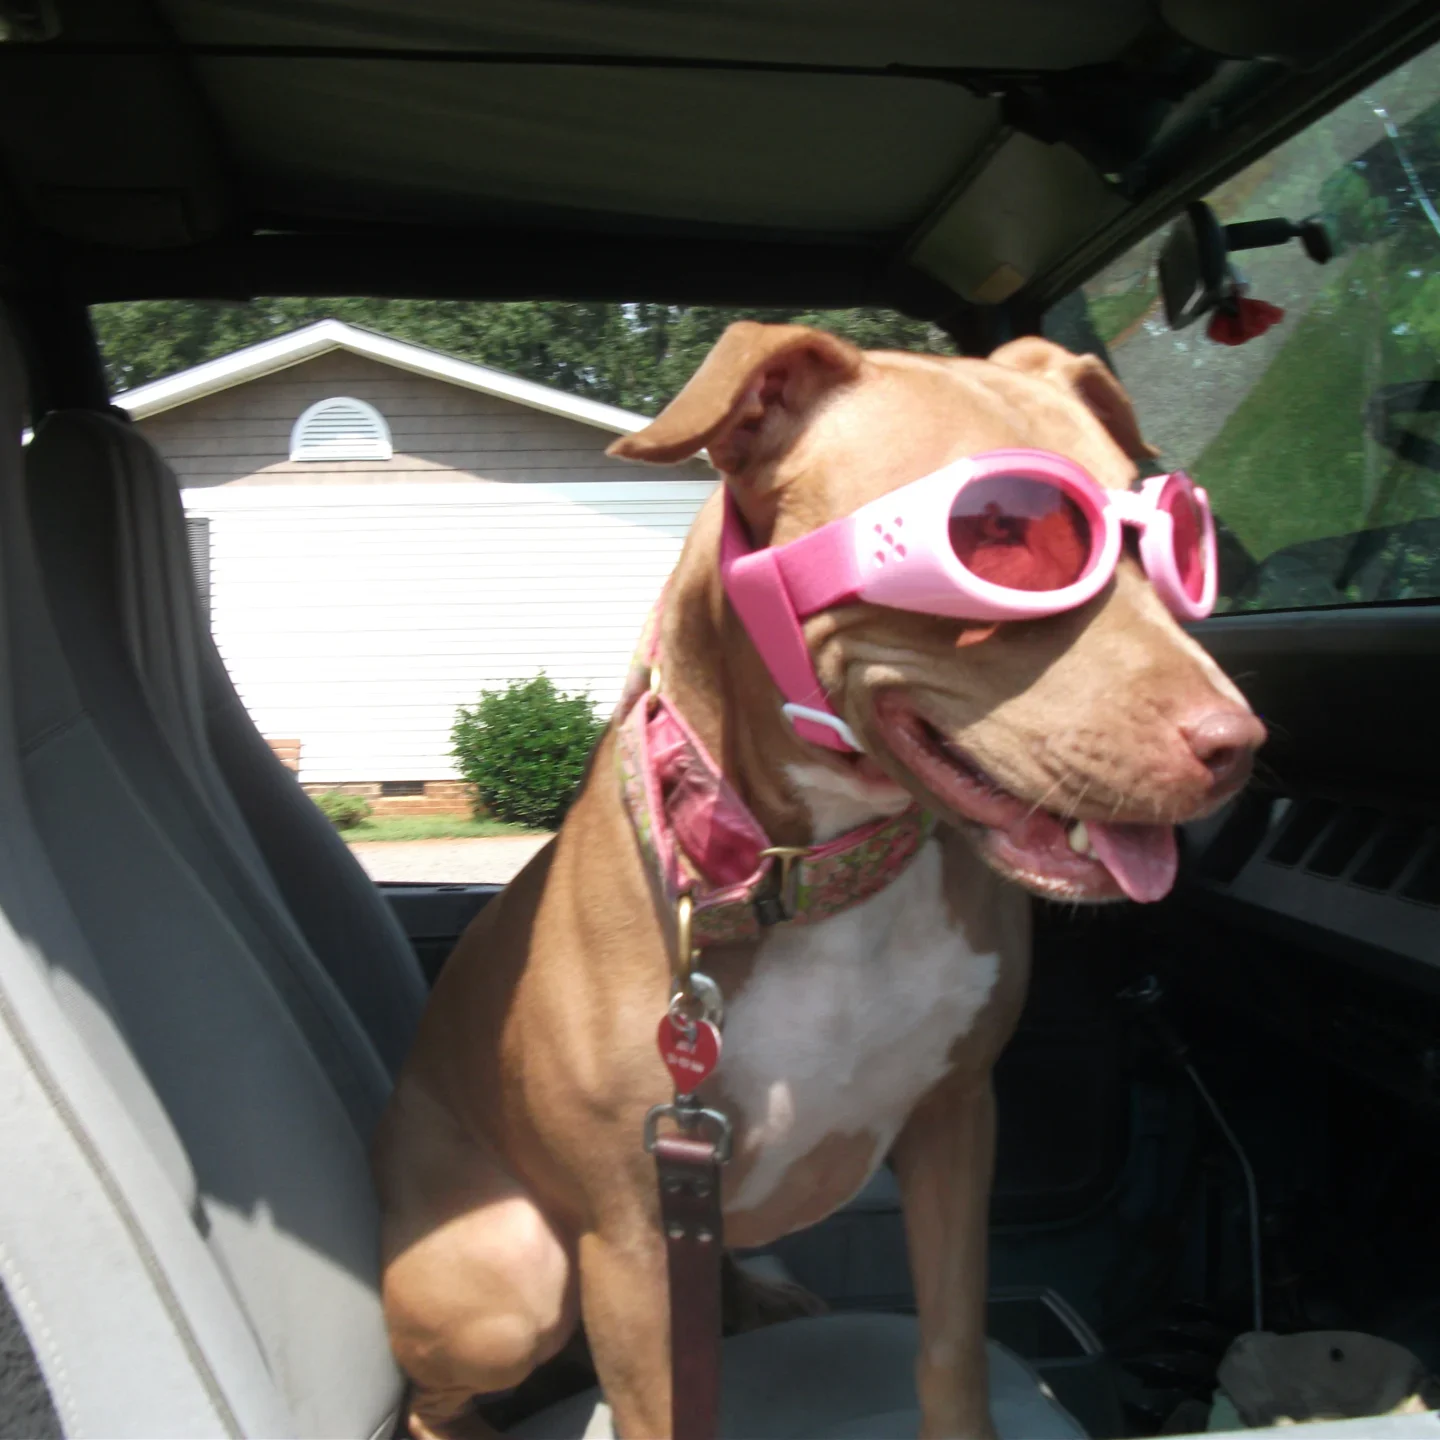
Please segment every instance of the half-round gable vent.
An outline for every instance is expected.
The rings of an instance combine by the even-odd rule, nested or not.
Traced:
[[[369,403],[350,397],[333,397],[314,403],[300,415],[292,430],[290,444],[290,461],[389,460],[393,453],[390,431],[384,417]]]

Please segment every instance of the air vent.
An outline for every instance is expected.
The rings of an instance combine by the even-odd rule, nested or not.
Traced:
[[[1440,834],[1431,827],[1427,852],[1402,886],[1400,893],[1404,899],[1431,905],[1440,905]]]
[[[1362,848],[1378,834],[1383,818],[1372,810],[1346,808],[1341,811],[1326,829],[1306,861],[1304,868],[1311,873],[1328,877],[1341,876],[1361,852]]]
[[[1320,882],[1335,882],[1399,900],[1440,907],[1440,822],[1410,816],[1387,814],[1382,810],[1315,797],[1293,799],[1258,789],[1246,791],[1217,815],[1183,828],[1191,871],[1197,878],[1227,886],[1237,883],[1255,858]],[[1262,875],[1243,882],[1266,888]]]
[[[425,792],[425,782],[413,780],[393,780],[380,782],[380,795],[385,798],[423,796]]]
[[[363,460],[389,460],[393,454],[390,432],[384,417],[370,404],[351,397],[334,397],[316,403],[302,413],[292,430],[289,457],[292,462],[307,462]]]
[[[1240,795],[1209,843],[1205,845],[1197,864],[1198,871],[1204,878],[1227,884],[1235,880],[1260,847],[1278,815],[1282,815],[1289,802],[1248,789]]]
[[[1306,873],[1325,878],[1342,878],[1359,887],[1425,903],[1440,904],[1440,828],[1410,817],[1388,817],[1370,808],[1343,806],[1329,800],[1309,799],[1296,802],[1266,857],[1270,862],[1287,867],[1300,866]]]
[[[1292,866],[1302,858],[1337,814],[1339,807],[1333,802],[1309,798],[1295,803],[1266,857],[1272,864]]]
[[[1356,885],[1380,891],[1388,891],[1394,888],[1409,864],[1421,849],[1426,833],[1426,826],[1420,821],[1408,819],[1393,819],[1385,823],[1375,841],[1350,878]]]
[[[187,540],[191,567],[201,615],[208,626],[211,616],[211,546],[209,518],[188,516],[186,522]]]

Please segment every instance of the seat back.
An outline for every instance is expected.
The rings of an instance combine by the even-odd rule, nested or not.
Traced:
[[[423,1007],[426,990],[417,960],[389,909],[338,835],[265,743],[236,694],[199,612],[176,478],[144,438],[114,416],[72,411],[49,415],[37,428],[27,463],[29,506],[37,556],[63,647],[73,659],[82,688],[96,676],[101,724],[125,726],[126,746],[146,748],[148,773],[167,772],[167,797],[183,770],[188,808],[204,827],[245,907],[285,946],[317,959],[393,1076],[400,1069]]]
[[[394,1423],[402,1385],[388,1349],[378,1295],[378,1214],[366,1162],[369,1135],[391,1085],[387,1068],[236,831],[222,794],[160,724],[123,643],[92,612],[115,608],[114,487],[102,482],[109,459],[78,424],[32,442],[34,495],[60,470],[77,475],[68,519],[73,548],[52,547],[42,582],[19,472],[20,388],[14,354],[0,335],[0,626],[9,649],[0,740],[0,987],[0,1068],[8,1062],[27,1103],[12,1108],[7,1077],[5,1122],[55,1168],[33,1176],[10,1162],[0,1235],[13,1258],[12,1233],[28,1235],[23,1271],[4,1279],[29,1336],[52,1337],[35,1350],[64,1420],[66,1384],[87,1394],[84,1428],[96,1433],[286,1433],[370,1437]],[[88,1321],[73,1295],[97,1273]],[[38,498],[53,539],[65,528]],[[92,1374],[116,1384],[108,1406]],[[65,1281],[70,1243],[78,1272]],[[57,1183],[68,1164],[74,1189]]]

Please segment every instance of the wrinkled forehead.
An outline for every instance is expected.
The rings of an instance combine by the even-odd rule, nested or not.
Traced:
[[[805,485],[786,486],[811,525],[845,513],[966,456],[994,449],[1027,448],[1056,452],[1083,466],[1103,487],[1125,489],[1136,479],[1137,469],[1089,407],[1064,385],[988,361],[882,353],[868,353],[866,371],[819,409],[785,463],[795,479],[806,477]]]

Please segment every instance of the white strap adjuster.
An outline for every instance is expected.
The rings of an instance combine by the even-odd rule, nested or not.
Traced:
[[[781,706],[783,712],[792,722],[799,719],[830,729],[851,749],[858,753],[865,753],[847,722],[832,714],[799,704],[786,703]]]

